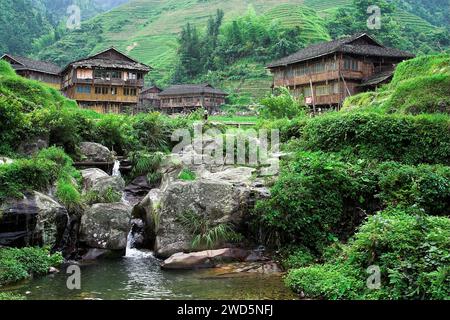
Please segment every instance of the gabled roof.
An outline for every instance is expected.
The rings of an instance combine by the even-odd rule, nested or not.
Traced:
[[[414,55],[410,53],[396,49],[386,47],[365,33],[359,33],[354,35],[327,42],[320,43],[310,46],[291,55],[274,62],[268,65],[268,68],[280,67],[320,57],[339,52],[358,55],[369,56],[376,56],[408,59],[414,57]]]
[[[71,66],[76,68],[77,67],[84,67],[88,68],[95,67],[117,69],[124,69],[140,71],[147,72],[151,71],[152,68],[132,58],[113,47],[110,48],[90,56],[70,63],[63,69],[64,71]]]
[[[194,94],[204,94],[208,93],[220,95],[228,95],[227,93],[208,84],[185,84],[183,85],[174,85],[166,89],[158,95],[162,96],[183,95]]]
[[[144,88],[141,92],[141,94],[144,94],[148,92],[153,90],[153,91],[157,92],[161,92],[164,91],[160,88],[156,86],[152,86],[150,87]]]
[[[55,64],[49,62],[34,60],[29,58],[8,54],[4,54],[0,59],[8,58],[8,59],[13,61],[12,67],[17,71],[24,70],[29,70],[54,75],[58,75],[61,69],[60,67]]]

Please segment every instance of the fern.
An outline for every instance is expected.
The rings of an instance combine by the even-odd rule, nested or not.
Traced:
[[[196,249],[203,248],[211,249],[224,242],[238,242],[242,240],[242,235],[235,232],[230,223],[224,223],[216,225],[204,217],[192,211],[188,211],[178,216],[178,222],[182,224],[193,236],[193,240],[191,246]]]

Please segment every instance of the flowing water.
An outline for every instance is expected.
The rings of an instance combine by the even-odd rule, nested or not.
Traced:
[[[144,251],[133,249],[133,237],[130,231],[126,256],[120,259],[95,261],[81,265],[81,290],[68,290],[67,285],[68,278],[71,274],[66,274],[67,266],[63,267],[59,273],[23,282],[12,287],[0,289],[0,291],[8,291],[22,295],[31,300],[115,300],[168,299],[175,300],[206,299],[216,300],[229,299],[248,299],[252,300],[275,299],[289,300],[296,299],[295,295],[283,285],[282,275],[266,275],[254,273],[232,273],[228,270],[222,269],[210,269],[191,271],[173,271],[167,272],[160,269],[160,261],[156,259],[150,251]],[[116,161],[114,165],[113,176],[120,176],[120,162]],[[124,196],[123,201],[127,202]]]
[[[257,300],[268,299],[293,299],[297,298],[283,284],[282,277],[278,275],[240,274],[225,274],[219,269],[188,271],[172,271],[168,272],[161,270],[158,260],[154,258],[151,252],[129,249],[126,257],[121,259],[97,261],[81,266],[81,290],[68,290],[66,284],[69,275],[65,273],[66,267],[62,268],[60,273],[24,282],[8,289],[8,291],[24,295],[31,300],[66,300],[70,299],[81,300],[101,299],[105,300],[168,299],[172,300],[209,299],[219,300],[224,299],[253,299]]]

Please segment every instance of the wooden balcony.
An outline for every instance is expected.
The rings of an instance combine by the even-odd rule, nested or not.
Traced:
[[[80,79],[76,78],[73,80],[73,84],[83,84],[90,85],[117,86],[142,87],[144,87],[144,80],[134,80],[112,79]]]
[[[339,71],[329,71],[321,73],[304,75],[290,78],[280,79],[275,79],[274,82],[275,87],[286,86],[286,87],[299,86],[303,86],[309,84],[311,80],[314,83],[330,81],[334,81],[340,79]],[[363,71],[345,71],[341,71],[341,76],[347,79],[364,79]]]
[[[111,102],[130,103],[134,104],[138,103],[138,96],[126,96],[122,95],[102,94],[93,94],[75,93],[73,97],[70,98],[74,99],[78,101],[93,102]]]

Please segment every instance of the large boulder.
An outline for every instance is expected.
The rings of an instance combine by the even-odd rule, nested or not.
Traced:
[[[4,202],[0,208],[0,245],[16,246],[20,247],[24,246],[45,245],[55,248],[60,246],[65,232],[68,226],[69,215],[65,207],[60,204],[50,197],[37,192],[25,193],[24,198],[18,199],[10,199]]]
[[[81,174],[83,178],[83,188],[84,192],[92,191],[101,194],[105,193],[109,188],[116,192],[122,192],[125,187],[125,182],[121,176],[110,176],[102,170],[96,168],[83,170],[82,169]]]
[[[100,144],[91,142],[84,142],[80,144],[80,154],[81,152],[83,162],[103,162],[110,163],[114,161],[114,156],[112,152],[106,147]]]
[[[250,252],[242,249],[226,248],[227,249],[209,250],[200,252],[188,253],[178,253],[173,255],[162,263],[161,267],[164,269],[188,269],[211,268],[223,263],[238,262],[245,261],[250,254]]]
[[[131,206],[123,203],[113,203],[109,204],[95,204],[86,211],[82,217],[80,231],[80,242],[90,248],[114,250],[125,250],[127,246],[127,240],[130,229],[131,212],[132,210]]]
[[[146,221],[154,232],[147,232],[148,235],[153,234],[155,238],[155,250],[158,257],[165,258],[179,252],[189,252],[193,250],[192,245],[194,236],[179,219],[187,213],[196,215],[203,220],[207,220],[209,225],[213,226],[223,224],[232,225],[237,231],[244,228],[249,219],[249,210],[256,200],[269,195],[266,188],[253,188],[251,181],[245,181],[246,175],[242,175],[242,181],[231,181],[238,177],[233,173],[229,176],[223,173],[220,179],[215,178],[215,174],[210,173],[208,178],[198,178],[194,181],[171,181],[162,189],[153,189],[135,209],[136,216]],[[237,169],[242,173],[247,170]]]

